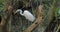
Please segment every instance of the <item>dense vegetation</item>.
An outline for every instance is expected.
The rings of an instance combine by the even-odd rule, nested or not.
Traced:
[[[4,8],[3,1],[4,0],[0,0],[0,15],[4,14],[3,13]]]
[[[11,25],[12,26],[12,31],[14,31],[14,30],[16,31],[18,31],[18,30],[20,31],[21,28],[23,31],[25,28],[28,28],[26,26],[29,26],[31,24],[27,25],[29,22],[27,24],[25,22],[27,22],[27,20],[23,18],[22,18],[22,16],[21,17],[17,15],[17,16],[15,16],[13,15],[12,20],[13,20],[12,23],[13,23],[13,25]],[[50,6],[54,6],[52,5],[53,0],[50,0],[50,2],[48,2],[49,0],[47,1],[46,0],[41,0],[41,1],[39,0],[37,1],[37,0],[34,1],[34,0],[32,0],[32,7],[36,8],[36,6],[38,6],[39,4],[43,4],[44,5],[44,13],[43,14],[46,14],[45,17],[46,15],[49,16],[50,13],[46,13],[49,12],[51,10],[50,8],[52,8]],[[4,3],[3,3],[3,0],[0,0],[0,16],[4,14],[3,10],[4,11]],[[55,16],[59,16],[58,11],[59,11],[59,7],[55,7],[54,9],[51,9],[54,10],[54,14],[55,14]],[[45,20],[44,22],[44,24],[48,22],[48,20],[45,19],[48,19],[48,17],[45,18],[44,20]],[[17,4],[15,4],[16,6],[13,7],[15,10],[17,6],[19,8],[17,5]],[[23,21],[24,24],[22,24],[21,22],[18,21]],[[44,25],[42,24],[43,28],[45,26],[48,24]],[[36,14],[34,13],[35,11],[33,11],[33,14]],[[20,23],[21,23],[21,26]],[[15,21],[13,22],[13,21]],[[17,26],[15,27],[15,26]],[[23,0],[22,0],[23,1]],[[59,0],[60,1],[60,0]],[[39,1],[40,1],[40,2]],[[25,3],[25,2],[24,2]],[[41,3],[40,2],[41,2]],[[18,5],[19,5],[19,4]],[[51,4],[51,5],[50,4]],[[58,5],[57,5],[58,6]],[[14,7],[15,7],[15,8]],[[32,9],[33,10],[33,9]],[[48,14],[48,15],[47,15]],[[21,18],[21,19],[20,19]],[[8,20],[9,21],[9,20]],[[25,20],[25,21],[24,21]],[[17,27],[17,28],[16,28]],[[16,30],[15,30],[16,29]]]
[[[2,13],[4,8],[3,1],[4,0],[0,0],[0,16]],[[55,16],[59,16],[58,12],[59,8],[55,8]],[[60,4],[60,0],[58,1]]]

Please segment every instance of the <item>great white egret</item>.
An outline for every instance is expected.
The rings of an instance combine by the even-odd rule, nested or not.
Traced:
[[[24,10],[24,12],[20,9],[19,9],[14,13],[20,12],[20,14],[30,21],[32,22],[36,19],[35,18],[28,10]],[[23,12],[23,13],[22,14],[22,12]]]

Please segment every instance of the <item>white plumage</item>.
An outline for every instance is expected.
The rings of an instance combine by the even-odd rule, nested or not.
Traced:
[[[15,12],[18,13],[16,12],[20,12],[20,14],[30,21],[32,21],[32,23],[35,19],[35,18],[28,10],[24,10],[23,14],[21,9],[19,9]]]

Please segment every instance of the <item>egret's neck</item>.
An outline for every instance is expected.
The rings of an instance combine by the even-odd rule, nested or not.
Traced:
[[[22,11],[20,11],[20,14],[23,15]]]

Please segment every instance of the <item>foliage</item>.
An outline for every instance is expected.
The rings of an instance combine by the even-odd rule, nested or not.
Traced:
[[[58,12],[59,8],[56,8],[55,11],[55,16],[59,16]]]
[[[3,5],[3,0],[0,0],[0,15],[4,14],[3,13],[4,6]]]
[[[59,16],[59,12],[58,14],[60,7],[60,0],[58,0],[57,3],[57,5],[54,10],[55,12],[55,17]]]

